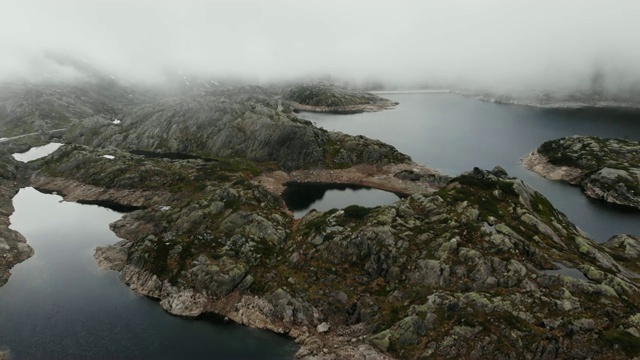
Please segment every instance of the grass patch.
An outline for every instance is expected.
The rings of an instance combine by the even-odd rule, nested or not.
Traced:
[[[620,348],[626,354],[630,356],[634,356],[640,354],[640,339],[636,337],[627,331],[623,330],[612,329],[607,331],[603,334],[602,339],[607,346],[615,348]]]

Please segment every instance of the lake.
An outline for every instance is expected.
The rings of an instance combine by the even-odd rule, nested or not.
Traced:
[[[640,112],[601,109],[585,110],[553,110],[511,105],[495,104],[451,93],[431,94],[427,93],[407,94],[380,94],[400,103],[396,108],[380,112],[349,115],[337,115],[321,113],[301,113],[301,117],[310,120],[320,127],[355,135],[363,135],[386,142],[412,157],[415,162],[436,168],[450,175],[456,175],[476,167],[487,169],[500,165],[511,175],[522,179],[546,196],[553,204],[596,241],[604,241],[614,234],[625,233],[640,235],[640,213],[622,210],[584,196],[579,188],[562,183],[547,180],[521,166],[520,159],[545,141],[571,135],[592,135],[640,140]],[[331,208],[331,203],[321,205]]]
[[[0,345],[8,346],[14,359],[59,359],[63,358],[120,359],[291,359],[298,346],[283,336],[238,325],[200,319],[191,319],[172,316],[165,312],[156,301],[135,294],[119,280],[116,272],[99,269],[93,257],[95,247],[120,241],[107,225],[123,215],[99,206],[64,202],[60,196],[44,194],[30,188],[23,188],[13,199],[15,211],[10,219],[12,228],[22,233],[36,252],[33,257],[14,267],[8,283],[0,289]]]

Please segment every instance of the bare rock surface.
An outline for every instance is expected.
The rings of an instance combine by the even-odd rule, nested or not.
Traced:
[[[623,139],[607,139],[591,136],[573,136],[545,142],[535,151],[525,157],[522,161],[525,167],[549,179],[563,181],[576,185],[580,185],[587,196],[612,204],[640,210],[640,142]]]

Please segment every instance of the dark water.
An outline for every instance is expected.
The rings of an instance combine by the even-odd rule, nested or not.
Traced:
[[[117,272],[100,270],[93,258],[93,251],[96,246],[114,243],[119,240],[108,228],[108,224],[120,218],[121,214],[97,206],[63,202],[59,196],[42,194],[31,188],[21,190],[14,199],[15,213],[11,216],[12,228],[22,233],[35,251],[35,256],[16,266],[8,283],[0,289],[0,345],[9,346],[14,359],[60,359],[64,358],[115,359],[127,358],[142,359],[291,359],[298,347],[290,340],[269,332],[256,330],[236,325],[174,317],[163,311],[157,302],[135,294],[117,279]]]
[[[571,135],[592,135],[640,140],[640,113],[634,112],[603,110],[549,110],[489,103],[453,94],[389,94],[384,96],[401,103],[394,109],[381,112],[350,115],[340,115],[305,113],[301,116],[328,130],[334,130],[352,134],[359,134],[385,141],[412,157],[414,161],[437,168],[452,175],[471,170],[474,166],[490,169],[499,164],[512,175],[521,178],[546,196],[558,208],[566,214],[595,240],[602,241],[617,233],[626,233],[640,235],[640,214],[616,209],[584,196],[579,188],[547,180],[523,168],[519,162],[522,157],[536,148],[544,141]]]
[[[400,199],[398,196],[392,193],[380,190],[367,188],[363,187],[331,184],[332,185],[316,184],[296,184],[287,186],[282,196],[287,206],[294,214],[295,219],[304,216],[311,208],[321,211],[325,211],[335,208],[344,208],[350,205],[358,205],[368,207],[373,207],[392,203]]]

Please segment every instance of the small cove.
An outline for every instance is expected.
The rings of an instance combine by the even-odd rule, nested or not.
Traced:
[[[11,217],[11,228],[21,232],[36,252],[33,257],[14,267],[8,283],[0,289],[0,345],[8,346],[14,359],[48,358],[91,358],[114,359],[122,358],[151,359],[200,358],[205,359],[289,359],[298,348],[291,340],[273,333],[248,328],[243,326],[170,316],[155,301],[135,294],[119,280],[117,272],[100,270],[93,257],[94,247],[119,241],[107,224],[120,218],[122,214],[98,206],[64,202],[60,196],[40,193],[32,188],[23,188],[14,199],[15,212]]]

